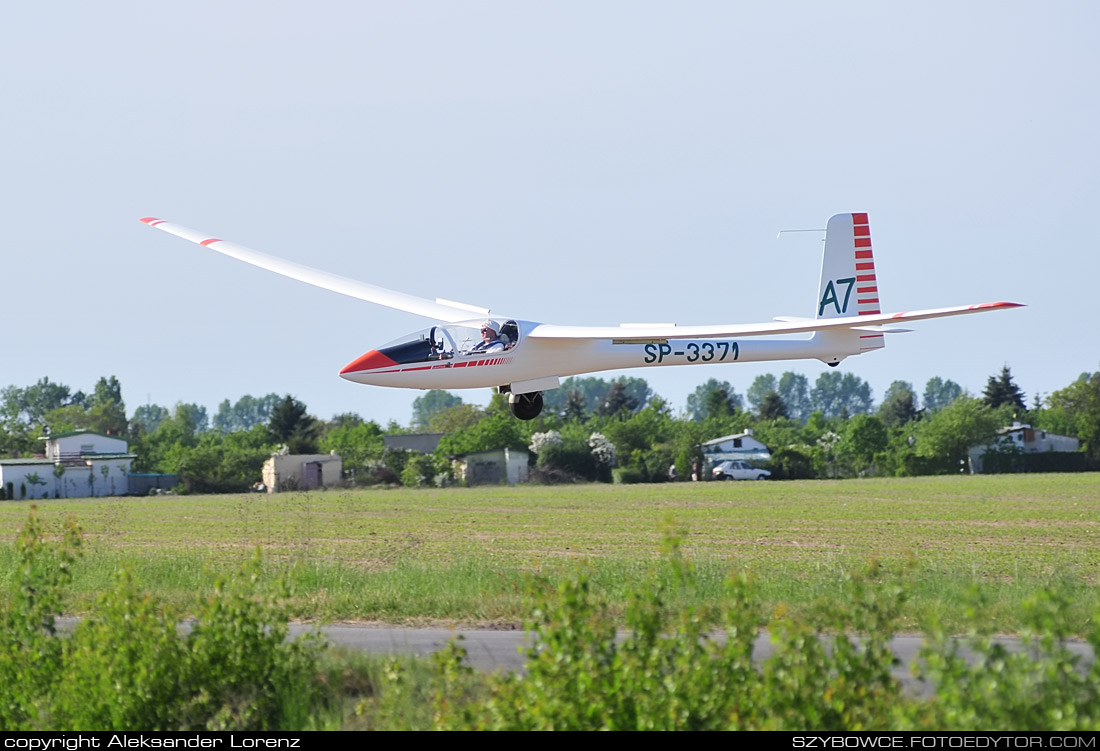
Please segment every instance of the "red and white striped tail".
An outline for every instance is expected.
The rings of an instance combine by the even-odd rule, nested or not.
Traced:
[[[881,314],[879,292],[867,213],[850,213],[832,216],[827,225],[820,284],[815,313],[815,318],[822,319],[859,315]],[[860,352],[884,347],[883,333],[860,331]]]

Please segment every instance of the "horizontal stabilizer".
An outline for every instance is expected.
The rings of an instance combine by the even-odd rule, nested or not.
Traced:
[[[882,326],[861,326],[857,327],[853,327],[853,330],[866,332],[887,334],[896,333],[909,333],[915,330],[913,329],[901,328],[894,328]]]

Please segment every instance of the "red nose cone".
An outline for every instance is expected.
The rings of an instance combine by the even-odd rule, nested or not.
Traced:
[[[377,350],[372,350],[358,358],[343,368],[340,372],[341,375],[370,370],[397,365],[397,363]]]

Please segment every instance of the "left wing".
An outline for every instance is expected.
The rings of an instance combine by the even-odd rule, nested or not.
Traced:
[[[148,225],[258,267],[328,290],[392,308],[412,313],[443,322],[454,323],[469,320],[473,317],[489,315],[488,309],[442,300],[431,300],[395,291],[309,267],[262,253],[258,251],[153,217],[147,217],[140,220]]]
[[[1010,302],[993,302],[971,305],[903,312],[818,319],[806,319],[748,324],[678,326],[663,324],[595,327],[542,324],[532,330],[527,337],[555,339],[610,339],[626,342],[659,339],[678,339],[744,337],[812,332],[839,329],[862,329],[877,330],[883,324],[971,314],[993,310],[1022,307],[1022,304]]]

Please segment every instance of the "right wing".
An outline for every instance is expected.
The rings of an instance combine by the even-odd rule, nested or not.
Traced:
[[[449,323],[467,321],[476,316],[488,316],[488,309],[440,300],[431,300],[395,291],[309,267],[262,253],[234,243],[215,238],[200,232],[152,217],[141,218],[141,222],[223,254],[284,276],[328,290],[377,304]]]
[[[668,324],[633,324],[629,326],[573,326],[540,324],[528,334],[528,338],[569,339],[611,339],[622,342],[643,341],[658,339],[721,338],[790,334],[842,329],[882,331],[882,325],[895,323],[970,314],[993,310],[1023,307],[1017,302],[993,302],[972,305],[904,312],[817,319],[802,319],[748,324],[698,325],[679,326]]]

